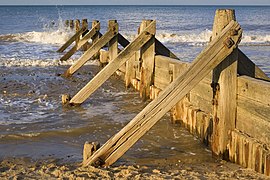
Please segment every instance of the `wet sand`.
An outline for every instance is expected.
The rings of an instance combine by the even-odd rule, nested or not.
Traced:
[[[124,84],[119,81],[119,77],[114,76],[100,89],[80,108],[61,108],[61,94],[68,93],[74,94],[98,72],[97,66],[86,66],[70,79],[64,79],[58,75],[68,67],[62,66],[32,68],[28,67],[0,67],[1,73],[0,87],[1,97],[5,103],[12,103],[14,99],[18,99],[18,103],[27,103],[23,107],[12,104],[1,108],[1,118],[7,118],[14,120],[13,124],[0,125],[1,134],[0,139],[0,160],[0,179],[267,179],[268,177],[225,161],[217,160],[211,157],[211,152],[197,139],[188,133],[183,127],[171,124],[169,115],[167,115],[159,122],[121,158],[112,166],[107,168],[81,167],[82,151],[83,143],[87,140],[95,141],[99,140],[102,144],[120,129],[147,104],[138,98],[138,94],[131,89],[125,94]],[[41,121],[24,124],[19,123],[27,113],[33,113],[37,111],[44,112],[46,116],[42,117]],[[26,108],[26,113],[15,115]],[[59,118],[59,112],[63,119]],[[62,127],[57,130],[56,126]],[[100,107],[105,108],[98,111]],[[11,117],[11,113],[16,114]]]
[[[91,167],[84,168],[75,163],[69,164],[58,163],[56,159],[51,159],[32,161],[30,159],[16,158],[17,159],[11,158],[0,161],[0,178],[3,179],[74,179],[78,180],[87,179],[210,179],[214,180],[225,179],[240,179],[244,180],[249,179],[270,179],[270,178],[248,169],[240,168],[239,166],[224,161],[220,161],[213,164],[207,164],[187,165],[183,164],[178,169],[166,170],[150,167],[137,165],[133,166],[121,165],[123,166],[115,166],[104,168],[99,168]]]

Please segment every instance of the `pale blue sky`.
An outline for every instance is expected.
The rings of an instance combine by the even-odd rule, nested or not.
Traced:
[[[0,5],[54,5],[87,5],[140,5],[146,5],[144,4],[151,5],[270,5],[270,0],[0,0]]]

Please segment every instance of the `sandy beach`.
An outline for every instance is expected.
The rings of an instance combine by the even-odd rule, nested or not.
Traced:
[[[71,164],[59,163],[54,159],[38,160],[34,161],[26,158],[7,158],[9,159],[2,160],[0,164],[0,178],[3,179],[74,179],[78,180],[89,179],[213,179],[211,180],[220,179],[240,179],[244,180],[249,179],[270,179],[269,177],[257,173],[251,170],[239,167],[240,166],[223,161],[219,161],[216,163],[211,165],[207,164],[187,165],[183,164],[177,169],[167,170],[144,166],[114,166],[106,168],[99,168],[91,167],[84,168],[80,167],[80,164]]]
[[[0,179],[265,179],[269,178],[254,171],[243,168],[238,165],[223,161],[212,159],[210,150],[204,152],[204,147],[185,130],[174,126],[167,128],[174,128],[171,130],[181,132],[183,137],[178,133],[171,135],[163,132],[161,126],[171,126],[168,117],[166,118],[160,124],[156,125],[150,133],[149,133],[117,163],[110,167],[104,168],[98,168],[92,167],[82,168],[80,164],[82,156],[81,154],[83,144],[87,138],[91,137],[91,130],[88,129],[84,130],[45,132],[34,133],[26,135],[22,133],[15,133],[17,128],[25,130],[16,124],[5,126],[1,126],[3,132],[8,128],[14,127],[14,134],[10,134],[10,129],[1,135],[1,148]],[[33,105],[43,103],[50,103],[54,98],[57,102],[58,108],[62,108],[60,102],[60,93],[67,92],[73,93],[98,71],[97,65],[85,66],[85,67],[71,79],[64,79],[58,75],[65,70],[66,66],[42,67],[23,67],[1,68],[2,73],[1,83],[6,85],[1,87],[1,97],[10,99],[23,98],[35,99],[42,102],[34,101]],[[110,92],[124,90],[124,85],[119,81],[117,76],[113,76],[105,86]],[[121,107],[130,113],[139,111],[145,104],[140,101],[137,102],[139,106],[128,105],[131,101],[123,103]],[[74,150],[70,147],[74,145],[61,145],[63,141],[67,141],[65,137],[69,137],[68,141],[74,141],[80,139],[77,143],[79,147]],[[105,142],[108,137],[117,131],[107,132],[107,137],[100,133],[94,140],[99,139]],[[156,142],[160,134],[167,137],[158,143]],[[14,76],[21,76],[25,81],[15,80]],[[105,120],[102,128],[108,129]],[[120,125],[116,125],[119,130],[124,124],[124,123]],[[186,143],[186,147],[176,146]],[[31,131],[36,130],[34,123]],[[72,155],[70,149],[77,152]],[[37,85],[38,88],[33,87],[33,83]],[[73,109],[66,109],[65,111],[69,112]],[[55,112],[49,110],[48,114]],[[78,82],[83,82],[79,87]],[[49,142],[54,139],[54,144]],[[139,96],[136,94],[130,94],[133,96]],[[96,96],[101,95],[98,91]],[[197,152],[196,149],[203,149]],[[42,85],[42,81],[47,82]],[[35,81],[31,78],[35,77]],[[177,136],[181,136],[180,140]],[[109,98],[109,96],[103,98]]]

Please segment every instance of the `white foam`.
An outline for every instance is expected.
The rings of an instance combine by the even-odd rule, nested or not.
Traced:
[[[23,59],[19,59],[11,58],[9,59],[5,59],[4,61],[0,61],[0,66],[9,67],[45,67],[54,66],[69,65],[69,66],[74,64],[77,60],[78,59],[70,59],[66,61],[54,60],[37,60]],[[97,65],[100,63],[96,60],[90,60],[92,61],[88,61],[85,65]]]
[[[258,35],[249,33],[245,33],[244,31],[243,36],[241,42],[244,46],[245,44],[248,45],[270,45],[270,34],[262,35]]]
[[[199,33],[181,33],[183,34],[177,33],[170,33],[158,32],[155,37],[163,43],[184,44],[192,46],[202,46],[206,45],[209,41],[212,34],[211,30],[207,29]],[[246,33],[244,32],[242,39],[240,44],[243,45],[270,45],[270,34],[255,34],[248,32]],[[135,34],[131,34],[125,33],[125,38],[126,36],[128,40],[133,40],[136,36]]]
[[[36,31],[24,33],[16,34],[15,35],[14,39],[19,41],[32,42],[44,44],[63,44],[72,36],[72,32],[63,30],[61,29],[56,29],[58,30],[53,30],[42,32],[36,32]]]

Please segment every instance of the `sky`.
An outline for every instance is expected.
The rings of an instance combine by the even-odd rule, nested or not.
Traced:
[[[0,0],[0,5],[270,5],[270,0]]]

